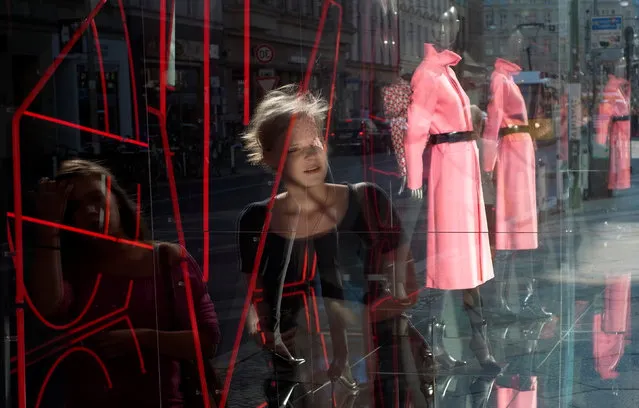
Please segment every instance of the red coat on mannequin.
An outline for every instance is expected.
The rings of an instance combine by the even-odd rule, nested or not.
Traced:
[[[495,68],[491,78],[491,100],[488,106],[486,123],[483,136],[485,143],[482,160],[485,172],[496,170],[497,191],[496,206],[495,248],[499,250],[515,250],[534,249],[538,247],[538,237],[535,164],[535,151],[532,138],[525,128],[517,132],[517,126],[528,126],[528,115],[525,101],[518,87],[511,76],[521,71],[519,66],[511,62],[498,58],[495,63]]]
[[[609,79],[604,89],[603,99],[599,106],[599,112],[597,124],[596,142],[604,145],[610,143],[610,164],[608,188],[612,190],[630,189],[631,185],[630,161],[630,118],[629,85],[626,80],[609,74]]]
[[[424,61],[417,68],[412,80],[413,97],[408,112],[408,130],[405,142],[407,169],[407,187],[414,190],[421,187],[424,170],[428,179],[427,204],[427,272],[426,287],[442,289],[464,289],[475,288],[494,277],[480,174],[480,167],[477,146],[474,140],[460,141],[452,143],[439,143],[428,147],[429,165],[424,169],[423,154],[431,135],[471,131],[472,123],[469,100],[450,66],[458,63],[462,58],[448,50],[438,52],[432,44],[424,44]]]

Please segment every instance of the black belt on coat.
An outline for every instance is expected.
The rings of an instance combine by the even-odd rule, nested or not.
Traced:
[[[499,129],[499,137],[503,137],[511,134],[520,133],[529,133],[530,129],[531,128],[527,125],[518,125],[514,126],[511,126]]]
[[[626,115],[622,116],[613,116],[612,119],[613,122],[623,121],[627,121],[630,120],[630,115]]]
[[[476,140],[472,131],[465,131],[463,132],[454,132],[430,135],[429,142],[430,144],[453,143]]]

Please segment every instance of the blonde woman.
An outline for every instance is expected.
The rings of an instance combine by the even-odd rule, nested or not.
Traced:
[[[238,221],[238,242],[242,272],[250,279],[255,262],[259,262],[257,283],[263,290],[263,302],[249,310],[247,330],[257,338],[266,340],[264,346],[272,352],[273,364],[280,382],[283,377],[293,384],[302,384],[312,354],[305,345],[310,334],[303,329],[307,325],[302,318],[303,297],[285,295],[286,291],[297,281],[297,289],[308,293],[315,268],[312,260],[316,258],[316,269],[330,328],[332,351],[332,361],[328,370],[329,377],[353,389],[357,387],[350,374],[346,325],[352,313],[344,305],[344,291],[342,281],[346,272],[354,279],[365,281],[364,309],[371,312],[367,316],[378,325],[372,330],[392,336],[393,332],[380,329],[379,322],[387,321],[412,302],[407,295],[406,269],[409,264],[408,245],[386,194],[374,184],[334,184],[326,182],[329,165],[322,132],[328,107],[324,100],[291,85],[270,92],[258,106],[243,140],[251,163],[276,170],[282,157],[285,162],[282,175],[283,192],[275,196],[263,254],[259,260],[255,256],[267,214],[269,199],[251,204],[244,209]],[[287,393],[270,393],[267,388],[267,396],[272,406],[279,406]],[[390,377],[384,389],[389,387],[391,398],[394,382]],[[388,363],[391,371],[393,360],[378,357]],[[392,270],[396,279],[385,279]],[[290,143],[285,144],[290,125]],[[364,332],[368,332],[369,324],[364,322]]]

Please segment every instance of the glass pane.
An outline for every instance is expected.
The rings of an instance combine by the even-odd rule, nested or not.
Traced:
[[[636,183],[633,171],[637,140],[637,2],[590,2],[547,0],[398,1],[260,0],[126,0],[118,1],[14,0],[2,8],[0,114],[4,226],[0,294],[4,346],[0,367],[2,407],[285,407],[440,407],[635,406],[635,275]]]

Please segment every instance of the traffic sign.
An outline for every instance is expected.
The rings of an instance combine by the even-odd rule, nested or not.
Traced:
[[[271,62],[274,56],[274,52],[273,48],[269,45],[265,44],[262,44],[255,47],[255,56],[259,63],[265,64]]]
[[[277,84],[279,80],[279,76],[274,76],[272,77],[258,77],[257,80],[258,83],[265,93],[273,89]]]
[[[618,49],[623,48],[622,43],[622,30],[623,20],[621,16],[610,16],[606,17],[595,17],[591,19],[591,49]]]

